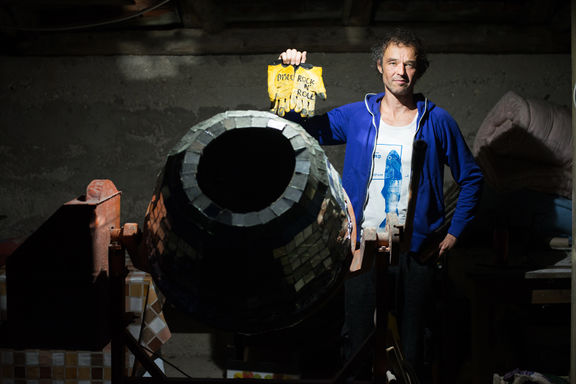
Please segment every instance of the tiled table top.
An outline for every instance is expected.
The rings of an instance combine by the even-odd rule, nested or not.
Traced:
[[[46,384],[50,383],[59,384],[101,384],[110,383],[111,377],[111,357],[109,344],[101,351],[28,350],[18,350],[0,349],[0,384],[16,384],[23,383]],[[139,342],[143,346],[152,351],[158,351],[162,345],[172,336],[162,313],[163,298],[156,289],[151,276],[128,265],[129,273],[126,279],[126,311],[136,314],[135,321],[128,326],[129,331]],[[7,300],[5,267],[0,267],[0,320],[7,320]],[[134,358],[132,354],[127,351],[126,358],[128,370],[127,374],[131,374]]]

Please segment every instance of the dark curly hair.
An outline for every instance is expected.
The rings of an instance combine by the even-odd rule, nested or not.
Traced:
[[[372,50],[372,56],[373,62],[377,70],[378,64],[382,61],[384,52],[390,44],[396,44],[414,47],[417,59],[417,76],[420,77],[424,74],[429,66],[429,63],[423,43],[413,32],[402,28],[398,28],[387,33],[379,44],[375,45]]]

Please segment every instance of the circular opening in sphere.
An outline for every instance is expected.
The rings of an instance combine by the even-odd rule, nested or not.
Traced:
[[[204,149],[198,165],[197,179],[199,187],[206,196],[221,207],[236,213],[244,213],[258,211],[269,206],[280,197],[288,186],[295,168],[295,153],[289,140],[278,130],[267,128],[243,128],[228,131],[222,134],[209,143]]]

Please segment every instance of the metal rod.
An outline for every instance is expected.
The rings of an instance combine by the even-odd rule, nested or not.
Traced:
[[[135,358],[154,379],[166,379],[166,375],[164,373],[155,363],[152,359],[140,346],[138,342],[134,337],[128,330],[129,329],[124,328],[124,339],[126,347],[132,352]]]
[[[111,382],[114,384],[122,384],[125,376],[126,363],[125,360],[124,320],[125,308],[125,254],[124,249],[119,243],[115,242],[109,245],[109,262],[111,289],[111,328],[112,332],[111,345],[111,360],[112,364],[111,371]]]

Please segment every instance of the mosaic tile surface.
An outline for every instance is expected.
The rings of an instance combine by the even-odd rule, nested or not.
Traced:
[[[101,351],[30,350],[18,350],[0,349],[0,384],[17,384],[21,383],[40,384],[103,384],[111,382],[111,356],[110,343]],[[162,313],[163,298],[157,291],[150,275],[134,268],[128,263],[129,274],[126,279],[126,311],[133,312],[136,316],[135,322],[128,326],[133,336],[144,346],[156,352],[170,338],[171,334]],[[0,320],[5,320],[9,317],[6,308],[7,299],[6,292],[6,277],[5,270],[3,266],[0,270]],[[127,375],[131,374],[134,358],[132,354],[127,352],[126,357]]]
[[[193,126],[170,153],[160,175],[144,221],[144,236],[155,281],[171,303],[210,326],[223,329],[250,333],[289,326],[308,314],[316,304],[326,299],[342,280],[348,268],[352,227],[339,175],[329,162],[320,145],[301,126],[267,112],[257,111],[228,111]],[[234,195],[242,185],[228,181],[245,170],[249,174],[251,193],[256,195],[277,180],[278,174],[286,175],[287,182],[279,194],[265,207],[242,210],[223,204],[219,194],[209,194],[215,190]],[[204,175],[216,175],[218,188],[205,188],[207,176],[202,176],[202,167],[214,159],[227,158],[225,166],[221,167],[219,162]],[[235,163],[247,156],[247,152],[261,156],[244,168],[234,168]],[[287,159],[295,162],[292,170],[275,165],[288,163]],[[263,162],[275,164],[270,170],[258,167]],[[261,148],[275,148],[273,156]],[[239,147],[244,148],[244,153],[234,152]]]

